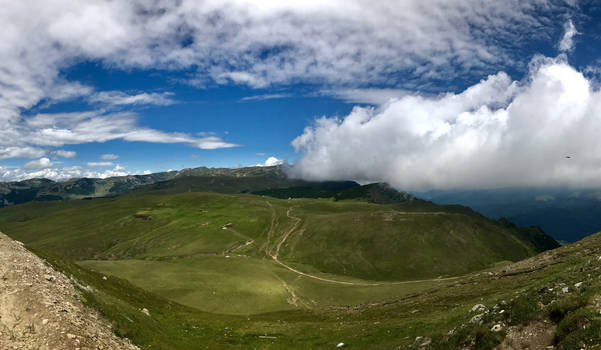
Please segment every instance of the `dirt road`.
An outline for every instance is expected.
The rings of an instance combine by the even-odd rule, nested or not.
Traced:
[[[436,281],[446,281],[458,279],[464,276],[419,280],[388,282],[376,282],[372,283],[343,281],[330,279],[306,273],[294,268],[279,260],[279,254],[281,247],[289,237],[298,227],[302,221],[301,218],[291,215],[291,210],[294,208],[292,207],[287,210],[286,215],[295,222],[289,230],[283,234],[282,238],[276,247],[275,253],[269,254],[274,261],[281,266],[300,275],[325,282],[345,285],[360,286],[373,286],[392,285],[407,284]],[[436,215],[441,213],[425,213],[428,214],[432,214]],[[273,232],[273,225],[269,232]],[[272,217],[272,226],[275,221]]]

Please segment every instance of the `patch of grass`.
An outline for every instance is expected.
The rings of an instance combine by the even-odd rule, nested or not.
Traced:
[[[569,313],[581,308],[587,304],[587,300],[584,296],[580,295],[574,295],[562,299],[550,305],[549,312],[549,316],[552,321],[556,323],[560,323]]]
[[[595,313],[590,310],[584,308],[580,308],[567,313],[558,325],[556,333],[556,340],[560,349],[573,349],[584,348],[593,345],[599,345],[599,341],[601,336],[601,318],[598,313]]]
[[[509,318],[509,324],[514,325],[524,324],[534,319],[541,314],[535,298],[533,298],[531,294],[526,293],[519,296],[513,300],[509,304],[508,312]]]

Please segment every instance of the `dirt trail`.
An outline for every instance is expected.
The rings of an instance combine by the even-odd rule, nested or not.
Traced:
[[[100,350],[119,349],[138,350],[128,340],[119,338],[112,332],[110,324],[94,310],[83,305],[75,296],[79,294],[70,279],[48,266],[38,257],[24,248],[21,244],[0,233],[0,349],[31,349],[42,350],[91,349]]]
[[[269,253],[269,247],[272,236],[275,229],[277,218],[277,214],[275,209],[272,204],[268,201],[266,200],[265,202],[270,209],[271,211],[271,222],[270,227],[267,233],[267,238],[265,243],[261,246],[260,250],[264,250],[267,255],[271,255]]]
[[[296,229],[302,221],[301,217],[291,216],[290,211],[294,208],[292,207],[287,210],[286,214],[289,218],[295,221],[294,225],[284,234],[277,246],[274,254],[269,254],[276,263],[285,268],[300,275],[325,282],[345,285],[360,286],[372,286],[395,285],[409,284],[426,282],[437,281],[447,281],[459,279],[466,276],[459,276],[453,277],[418,280],[407,281],[385,282],[376,282],[372,283],[354,282],[335,280],[321,277],[303,272],[296,269],[279,260],[279,253],[281,247],[289,237]],[[272,232],[273,227],[268,232]]]
[[[278,244],[276,248],[276,251],[272,256],[277,262],[280,250],[282,245],[288,238],[293,231],[295,231],[298,226],[302,221],[300,218],[296,217],[290,215],[290,210],[291,212],[292,208],[289,208],[286,213],[287,217],[295,221],[294,225],[284,234],[282,238]]]

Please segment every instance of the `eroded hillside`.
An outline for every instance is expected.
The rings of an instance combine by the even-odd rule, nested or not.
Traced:
[[[132,350],[139,349],[127,340],[121,339],[114,334],[109,323],[94,310],[83,305],[81,301],[81,294],[76,288],[77,282],[56,271],[37,256],[26,249],[19,243],[0,233],[0,349],[34,349],[38,350],[57,349],[105,349]],[[86,285],[79,288],[90,289]]]

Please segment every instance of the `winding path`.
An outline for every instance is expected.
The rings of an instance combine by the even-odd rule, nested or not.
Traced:
[[[457,276],[453,277],[406,281],[386,282],[378,282],[370,283],[354,282],[335,280],[318,276],[303,272],[288,265],[280,260],[279,259],[279,254],[281,247],[289,237],[297,228],[302,221],[300,217],[292,216],[290,213],[294,207],[289,207],[286,214],[289,218],[295,221],[294,225],[284,234],[277,246],[274,254],[267,254],[279,265],[299,275],[321,281],[330,283],[354,286],[372,286],[395,285],[409,284],[438,281],[447,281],[459,279],[466,276]],[[268,242],[266,252],[267,252],[270,239],[274,229],[275,215],[277,215],[271,204],[267,201],[266,201],[273,211],[272,214],[272,225],[268,233]]]

